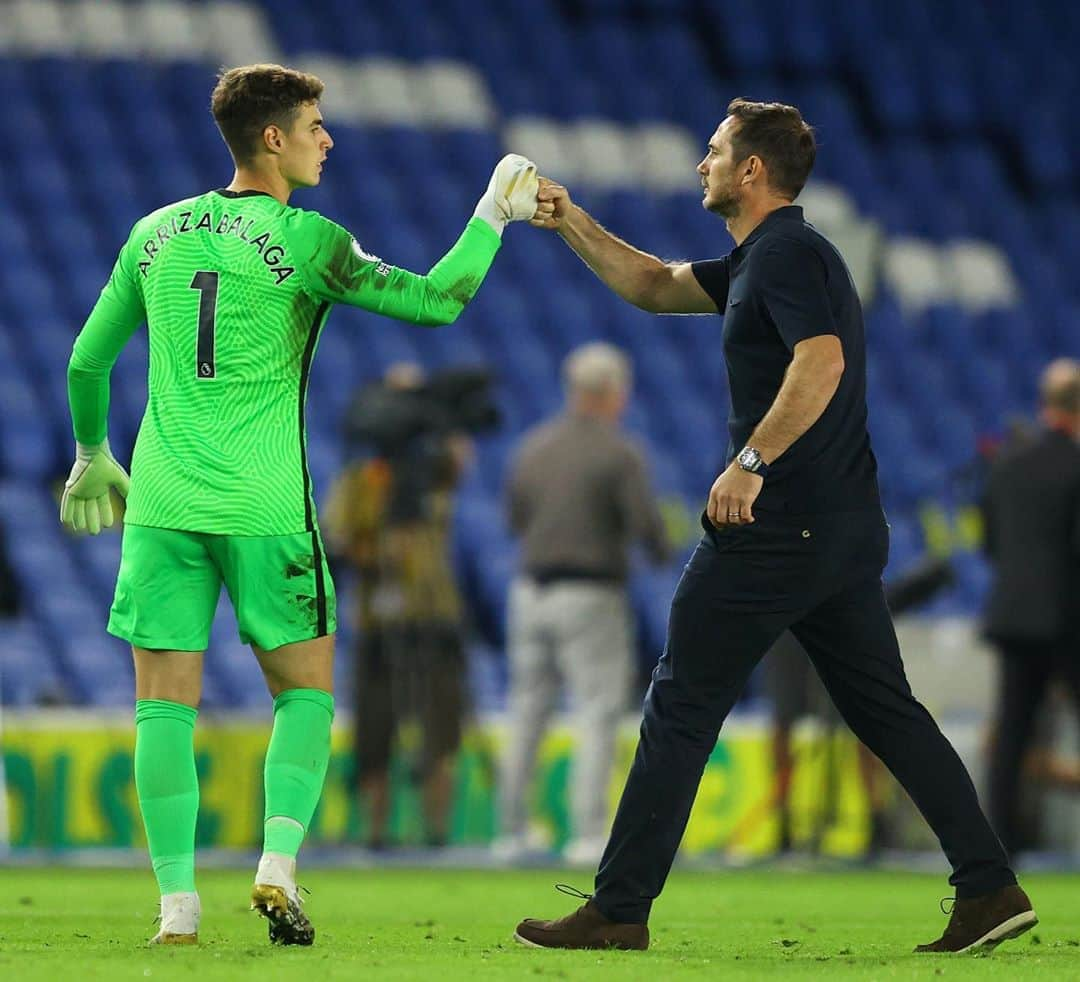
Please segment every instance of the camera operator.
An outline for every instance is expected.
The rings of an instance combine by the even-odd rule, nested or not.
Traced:
[[[350,465],[332,487],[323,524],[330,552],[358,572],[356,599],[360,632],[356,649],[354,737],[358,791],[368,810],[368,846],[378,849],[389,845],[390,763],[395,734],[404,719],[415,717],[422,731],[422,745],[411,774],[422,783],[426,844],[434,846],[446,844],[452,795],[454,758],[460,742],[465,703],[462,604],[451,566],[449,540],[454,488],[473,450],[467,433],[494,425],[498,415],[487,399],[488,374],[466,370],[445,372],[425,382],[420,366],[404,363],[390,367],[382,383],[361,390],[349,411],[346,434],[352,448],[373,447],[374,455]]]

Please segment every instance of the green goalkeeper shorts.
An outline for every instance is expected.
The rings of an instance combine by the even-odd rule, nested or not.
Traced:
[[[267,650],[333,633],[336,628],[336,599],[319,532],[271,536],[235,536],[166,529],[129,524],[124,526],[120,567],[107,631],[139,647],[164,650],[205,651],[223,583],[236,613],[241,641]]]

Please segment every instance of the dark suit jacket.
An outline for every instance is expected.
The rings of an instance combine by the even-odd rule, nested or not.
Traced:
[[[1048,430],[1002,451],[990,468],[983,506],[987,551],[995,572],[984,619],[984,633],[992,639],[1006,641],[1053,641],[1066,639],[1080,626],[1080,444],[1063,433]]]

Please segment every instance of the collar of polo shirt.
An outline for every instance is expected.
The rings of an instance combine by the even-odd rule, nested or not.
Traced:
[[[791,205],[778,208],[768,214],[747,236],[738,248],[746,248],[777,223],[784,221],[804,221],[803,208],[797,205]]]

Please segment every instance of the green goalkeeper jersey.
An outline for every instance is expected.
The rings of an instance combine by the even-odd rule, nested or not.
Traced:
[[[478,289],[501,243],[498,235],[483,219],[473,218],[454,247],[424,276],[399,269],[364,251],[346,230],[316,213],[286,206],[263,192],[218,190],[164,207],[140,220],[134,227],[85,326],[76,339],[68,371],[69,397],[76,441],[93,445],[106,439],[110,370],[125,343],[144,320],[149,332],[149,396],[131,461],[131,484],[124,521],[140,525],[232,535],[279,535],[315,530],[315,512],[305,447],[305,407],[310,366],[331,304],[346,303],[418,325],[451,323]]]

